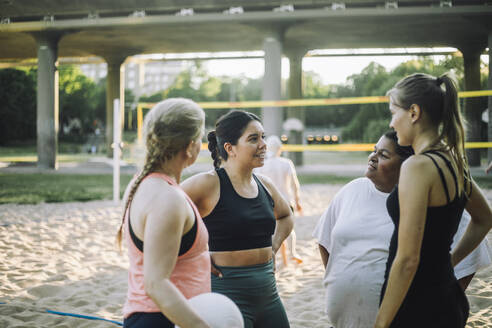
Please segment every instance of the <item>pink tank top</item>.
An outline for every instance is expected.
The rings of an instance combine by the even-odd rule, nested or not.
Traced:
[[[180,291],[187,299],[197,295],[211,291],[210,270],[211,265],[208,249],[208,232],[196,207],[189,197],[183,192],[189,203],[192,207],[197,221],[197,231],[195,240],[191,248],[185,253],[178,257],[175,267],[171,275],[170,280]],[[144,287],[143,254],[135,245],[130,235],[128,223],[129,210],[125,217],[124,230],[125,239],[128,247],[129,266],[128,279],[128,287],[127,298],[123,308],[123,314],[125,319],[135,312],[162,312],[146,293]],[[177,184],[166,175],[158,173],[152,173],[145,178],[154,177],[162,178],[171,185],[180,188]]]

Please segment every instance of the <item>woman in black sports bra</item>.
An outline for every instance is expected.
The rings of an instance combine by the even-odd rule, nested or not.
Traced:
[[[492,227],[492,211],[485,197],[469,175],[464,149],[464,130],[461,116],[458,106],[456,84],[450,76],[444,75],[438,78],[425,74],[413,74],[401,80],[388,93],[392,118],[390,125],[397,133],[399,145],[413,147],[416,154],[403,163],[398,184],[387,199],[388,211],[396,227],[391,240],[385,279],[381,295],[382,300],[375,327],[409,327],[456,328],[465,326],[469,309],[467,300],[454,275],[453,266],[459,262],[477,246]],[[457,229],[460,217],[465,207],[471,215],[472,219],[463,237],[453,253],[449,253],[452,238]]]
[[[182,187],[197,206],[209,233],[209,245],[212,261],[212,291],[224,294],[233,300],[241,310],[246,328],[260,327],[277,328],[287,328],[289,325],[285,311],[277,292],[272,258],[285,238],[290,234],[293,226],[289,204],[282,197],[277,189],[267,178],[253,174],[253,169],[263,165],[266,152],[263,128],[258,116],[242,111],[232,111],[218,119],[215,130],[208,134],[209,149],[213,155],[215,170],[196,175],[183,182]]]

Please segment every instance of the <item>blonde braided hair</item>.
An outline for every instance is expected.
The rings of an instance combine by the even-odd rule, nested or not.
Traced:
[[[188,146],[190,142],[196,140],[200,135],[203,129],[205,119],[205,115],[202,109],[194,102],[188,99],[180,98],[170,98],[155,105],[145,117],[144,124],[144,132],[146,144],[146,150],[145,163],[142,170],[133,182],[125,202],[121,223],[116,238],[117,245],[121,249],[121,243],[124,220],[130,204],[140,184],[146,176],[159,170],[167,161],[171,159]]]

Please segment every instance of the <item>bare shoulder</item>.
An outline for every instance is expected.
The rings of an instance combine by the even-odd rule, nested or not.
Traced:
[[[421,154],[417,154],[410,157],[402,163],[402,170],[409,171],[428,170],[433,167],[433,165],[431,159],[426,156]]]
[[[171,185],[166,181],[162,179],[155,177],[150,177],[142,181],[137,192],[136,197],[145,199],[147,203],[151,206],[155,204],[163,205],[176,204],[180,205],[185,204],[186,200],[183,194],[179,190],[179,189]]]
[[[436,172],[433,164],[431,159],[424,155],[418,154],[410,157],[404,161],[401,167],[400,180],[399,184],[405,183],[407,182],[413,184],[417,181],[420,183],[431,183],[435,177]]]
[[[196,190],[203,190],[203,188],[213,188],[219,185],[219,179],[217,174],[215,170],[210,170],[210,171],[199,173],[190,177],[183,181],[180,185],[186,192]]]
[[[181,186],[184,191],[195,204],[197,207],[202,217],[208,216],[216,205],[220,197],[220,183],[219,178],[215,170],[211,170],[211,171],[200,173],[189,178],[182,182]]]
[[[167,181],[156,177],[150,177],[145,179],[140,183],[133,199],[131,210],[132,220],[137,235],[143,236],[143,227],[149,223],[154,227],[161,226],[161,223],[166,224],[162,218],[174,218],[179,222],[184,222],[189,212],[189,206],[183,192],[178,188],[169,184]]]
[[[188,222],[192,222],[193,212],[182,190],[177,187],[168,184],[158,193],[153,202],[149,204],[146,218],[145,237],[153,236],[156,237],[158,242],[164,238],[174,238],[181,235],[184,228]],[[148,234],[150,230],[152,233]]]
[[[255,173],[256,177],[258,177],[258,178],[262,183],[268,187],[272,186],[273,184],[272,180],[270,178],[263,174],[259,173]]]
[[[280,159],[283,163],[294,166],[294,164],[292,160],[288,158],[282,157],[280,157]]]
[[[270,178],[262,174],[256,174],[255,172],[255,174],[260,181],[266,188],[269,193],[272,194],[272,191],[276,190],[273,182]]]

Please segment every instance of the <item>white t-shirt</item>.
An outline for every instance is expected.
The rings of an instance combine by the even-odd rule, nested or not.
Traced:
[[[295,185],[297,178],[295,170],[293,163],[290,159],[279,157],[273,157],[266,158],[264,165],[261,167],[253,169],[255,173],[262,174],[270,178],[279,191],[282,195],[291,205],[295,204]]]
[[[321,217],[313,233],[319,244],[326,248],[330,255],[326,269],[323,283],[326,289],[326,313],[331,324],[337,328],[357,328],[373,327],[379,306],[380,292],[383,284],[389,246],[394,227],[386,208],[386,200],[389,194],[378,191],[368,178],[359,178],[352,181],[342,188],[332,200],[329,207]],[[468,275],[492,263],[492,252],[485,239],[476,250],[456,266],[455,273],[458,279]],[[469,213],[464,213],[454,240],[459,240],[470,220]]]

